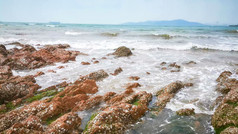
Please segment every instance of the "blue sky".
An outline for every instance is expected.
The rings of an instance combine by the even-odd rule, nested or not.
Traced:
[[[164,20],[183,19],[191,21],[199,22],[207,24],[238,24],[238,0],[0,0],[0,21],[23,22],[41,22],[58,21],[66,23],[101,24],[117,24],[127,22],[134,22],[150,20]]]

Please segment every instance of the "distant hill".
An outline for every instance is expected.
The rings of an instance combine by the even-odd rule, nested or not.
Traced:
[[[200,23],[195,22],[191,22],[184,20],[179,19],[179,20],[163,21],[152,21],[138,22],[134,22],[124,23],[124,25],[151,25],[166,26],[208,26]]]
[[[238,25],[229,25],[229,27],[238,27]]]

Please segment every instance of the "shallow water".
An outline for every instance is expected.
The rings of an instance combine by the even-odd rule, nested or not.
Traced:
[[[0,27],[0,43],[8,43],[12,41],[17,41],[30,44],[36,47],[42,47],[35,45],[40,44],[40,45],[62,43],[69,43],[72,50],[77,50],[89,54],[88,56],[81,55],[77,56],[76,61],[71,61],[68,63],[58,63],[52,66],[47,66],[36,70],[20,71],[14,71],[14,75],[27,75],[34,74],[39,71],[45,72],[45,74],[36,78],[37,83],[44,88],[63,82],[63,81],[72,82],[78,79],[81,75],[85,75],[98,70],[103,69],[108,73],[112,73],[119,67],[123,68],[123,72],[116,76],[111,75],[107,78],[97,83],[99,90],[98,94],[102,95],[109,91],[120,92],[124,91],[127,83],[137,82],[143,85],[135,90],[137,91],[146,91],[154,94],[164,86],[172,82],[179,80],[185,82],[193,82],[194,86],[182,89],[167,105],[165,109],[157,116],[153,116],[151,112],[148,112],[145,117],[126,133],[133,134],[146,133],[160,133],[164,134],[169,133],[214,133],[210,124],[210,118],[215,109],[214,101],[220,94],[215,91],[216,79],[223,71],[228,70],[234,72],[238,67],[238,52],[229,50],[238,50],[238,38],[236,33],[224,32],[232,28],[216,27],[199,27],[195,28],[177,27],[163,27],[159,28],[149,27],[104,26],[92,25],[80,26],[74,25],[70,26],[60,25],[55,27],[42,25],[19,25],[7,24]],[[132,49],[133,55],[129,57],[116,58],[113,56],[105,56],[109,53],[114,52],[114,48],[124,45]],[[179,117],[174,112],[182,108],[194,108],[199,117]],[[170,69],[166,70],[162,70],[161,62],[173,63],[174,62],[181,66],[181,72],[170,72]],[[169,34],[173,38],[167,39],[146,36],[149,34]],[[85,65],[81,65],[82,61],[91,62],[91,58],[95,58],[100,62],[97,64]],[[79,115],[84,116],[84,126],[92,111],[79,113]],[[220,50],[200,49],[189,49],[195,45],[201,48],[221,49]],[[129,79],[130,76],[139,76],[140,80],[134,81]],[[46,71],[51,69],[56,71],[56,73],[50,73]],[[188,65],[189,60],[198,63]],[[63,65],[63,69],[56,68]],[[237,75],[231,76],[238,79]],[[15,46],[8,46],[9,49]],[[102,59],[102,57],[107,57],[107,59]],[[103,33],[113,33],[111,34],[102,34]],[[145,73],[150,71],[150,74]]]

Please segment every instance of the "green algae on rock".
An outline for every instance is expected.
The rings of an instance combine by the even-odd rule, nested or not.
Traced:
[[[229,132],[228,128],[233,127],[236,129],[238,128],[238,85],[238,80],[229,77],[233,74],[232,73],[228,71],[225,71],[221,73],[221,74],[217,79],[218,84],[217,87],[220,90],[217,90],[224,94],[223,100],[215,111],[213,116],[212,117],[212,124],[217,134],[223,133],[224,134]]]

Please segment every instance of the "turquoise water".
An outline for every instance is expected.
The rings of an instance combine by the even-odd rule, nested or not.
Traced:
[[[142,49],[165,48],[180,50],[184,50],[192,48],[194,46],[201,48],[205,48],[225,50],[238,50],[238,28],[234,27],[220,26],[194,27],[172,27],[150,26],[141,26],[119,25],[103,25],[81,24],[60,24],[56,25],[43,23],[0,23],[0,43],[15,41],[31,44],[53,44],[61,42],[72,44],[73,46],[81,48],[85,47],[100,48],[115,48],[119,45],[116,44],[126,44],[126,43],[132,47],[138,47]],[[90,39],[91,43],[87,44]],[[108,44],[104,44],[106,40]],[[95,43],[100,45],[95,46]]]

